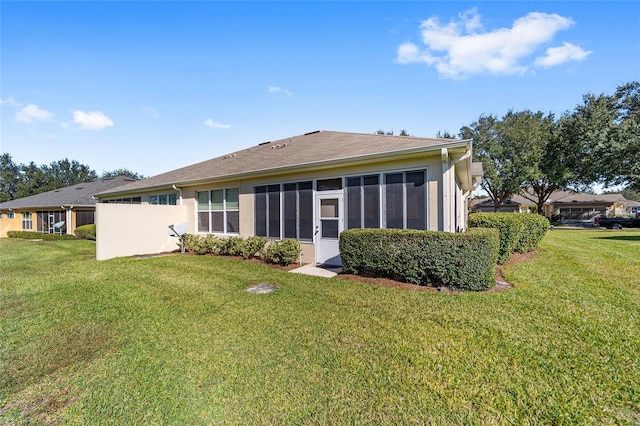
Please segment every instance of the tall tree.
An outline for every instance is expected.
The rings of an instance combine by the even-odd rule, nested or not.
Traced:
[[[482,161],[484,173],[480,186],[488,193],[494,204],[495,211],[498,211],[505,201],[513,195],[519,193],[524,182],[533,181],[537,174],[537,165],[544,151],[543,145],[548,138],[548,128],[542,125],[544,117],[543,113],[526,110],[519,112],[510,111],[500,119],[492,115],[482,115],[479,120],[461,129],[460,136],[465,139],[473,139],[474,147],[474,161]]]
[[[0,202],[8,201],[16,198],[20,176],[20,166],[15,164],[9,153],[5,153],[0,156]]]
[[[116,169],[111,171],[103,171],[101,178],[108,178],[120,176],[127,176],[137,180],[145,179],[144,175],[134,172],[125,168]]]
[[[97,173],[88,166],[80,163],[74,160],[70,161],[65,158],[65,159],[53,162],[48,166],[43,166],[43,169],[48,176],[50,189],[56,189],[95,180],[98,178]]]
[[[540,138],[534,138],[531,143],[539,143],[542,150],[535,165],[534,172],[528,180],[523,181],[521,195],[536,204],[538,213],[543,215],[545,203],[555,191],[566,189],[576,174],[567,161],[567,154],[565,142],[561,137],[559,129],[563,120],[557,121],[551,113],[546,116],[540,116],[540,120],[537,124]]]

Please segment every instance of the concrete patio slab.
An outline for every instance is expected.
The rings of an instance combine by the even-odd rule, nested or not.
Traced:
[[[342,268],[328,268],[315,266],[315,265],[308,264],[301,267],[294,269],[288,272],[303,274],[307,275],[323,277],[327,278],[331,278],[335,276],[342,271]]]

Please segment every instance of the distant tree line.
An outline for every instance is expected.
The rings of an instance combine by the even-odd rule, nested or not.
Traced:
[[[8,201],[81,183],[89,182],[101,178],[107,178],[122,175],[131,177],[135,179],[143,179],[142,175],[123,168],[111,171],[105,171],[100,176],[88,166],[73,160],[64,159],[47,164],[37,165],[33,162],[26,164],[16,164],[8,153],[0,155],[0,202]]]
[[[523,111],[510,111],[501,117],[482,114],[478,120],[460,130],[459,137],[473,140],[474,160],[482,162],[484,171],[481,187],[488,193],[497,211],[513,194],[520,194],[537,205],[537,211],[542,213],[544,204],[554,191],[567,189],[584,190],[596,184],[625,186],[627,195],[634,199],[640,190],[640,82],[634,81],[618,87],[614,94],[584,95],[581,104],[557,117],[550,113]]]

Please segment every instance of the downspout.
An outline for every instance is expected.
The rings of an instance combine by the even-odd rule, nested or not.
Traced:
[[[172,186],[174,190],[178,191],[179,193],[179,205],[182,205],[182,198],[183,198],[182,194],[182,190],[179,188],[174,184]]]
[[[450,196],[450,184],[449,180],[450,168],[448,152],[448,148],[441,148],[442,174],[442,224],[444,232],[450,232],[451,222],[450,211],[451,213]]]

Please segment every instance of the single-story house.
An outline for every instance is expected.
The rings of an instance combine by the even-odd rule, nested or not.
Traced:
[[[565,223],[583,223],[592,222],[596,216],[620,216],[629,213],[629,201],[620,194],[592,194],[567,191],[555,191],[544,204],[544,215],[553,220]],[[524,213],[531,212],[536,203],[520,195],[514,195],[504,202],[499,211],[504,212],[515,212]],[[491,198],[484,197],[470,200],[470,208],[472,212],[494,212],[494,204]]]
[[[467,225],[467,199],[482,175],[481,164],[472,163],[472,141],[450,139],[350,133],[331,131],[316,131],[261,144],[99,193],[100,202],[97,206],[97,256],[99,260],[115,257],[171,251],[177,249],[177,239],[169,236],[168,225],[183,223],[191,234],[247,237],[256,235],[275,239],[294,238],[302,242],[302,263],[339,264],[338,236],[343,229],[367,227],[436,230],[452,232],[464,230]],[[141,205],[122,205],[117,201],[132,198],[141,199]],[[161,198],[163,205],[150,205]]]
[[[73,234],[78,226],[94,223],[95,205],[98,201],[92,197],[95,193],[112,189],[135,181],[136,180],[125,176],[100,179],[91,182],[78,184],[22,198],[0,203],[0,237],[6,237],[8,231],[32,231],[46,233]]]
[[[531,212],[530,207],[536,204],[520,195],[514,195],[506,200],[500,208],[498,212],[505,212],[526,213]],[[476,198],[469,200],[469,205],[472,212],[494,212],[495,210],[493,200],[487,197],[482,197],[480,198]]]

